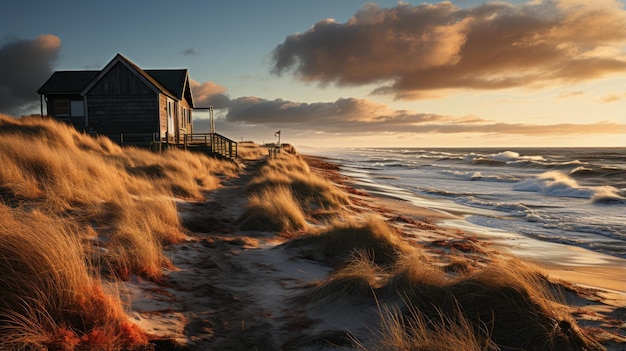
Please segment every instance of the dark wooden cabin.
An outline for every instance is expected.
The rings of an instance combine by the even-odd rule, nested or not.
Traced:
[[[38,91],[42,98],[42,115],[44,100],[47,114],[61,121],[71,124],[78,129],[94,134],[105,135],[112,139],[121,143],[143,145],[156,142],[179,143],[189,134],[193,132],[192,114],[194,106],[187,69],[173,69],[143,70],[121,54],[117,54],[102,70],[74,71],[55,71]]]

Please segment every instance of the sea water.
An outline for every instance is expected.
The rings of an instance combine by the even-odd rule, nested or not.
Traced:
[[[519,234],[536,239],[574,245],[626,259],[626,148],[543,148],[521,149],[430,149],[408,148],[360,148],[336,150],[316,150],[309,153],[332,158],[342,166],[342,172],[370,185],[375,191],[407,200],[418,205],[462,215],[465,221],[486,229],[491,228]]]

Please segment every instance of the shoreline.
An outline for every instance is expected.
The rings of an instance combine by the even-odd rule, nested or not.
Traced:
[[[375,203],[381,203],[383,208],[393,208],[393,211],[399,211],[408,216],[433,221],[435,225],[445,228],[462,231],[494,246],[507,253],[535,264],[546,270],[551,276],[585,287],[590,287],[605,290],[611,295],[611,304],[617,307],[626,306],[626,259],[621,258],[593,251],[580,247],[566,244],[540,240],[519,234],[472,224],[464,219],[470,212],[464,211],[459,207],[448,210],[436,200],[424,199],[420,201],[415,201],[416,197],[411,195],[403,196],[404,190],[376,184],[370,184],[356,178],[349,172],[341,172],[341,166],[332,159],[319,156],[308,156],[339,166],[338,171],[349,185],[370,195]],[[489,210],[471,209],[472,213]]]

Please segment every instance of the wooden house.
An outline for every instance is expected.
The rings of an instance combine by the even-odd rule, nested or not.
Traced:
[[[121,54],[117,54],[102,70],[72,71],[55,71],[37,92],[41,95],[42,114],[45,101],[47,115],[71,124],[78,129],[94,134],[105,135],[119,143],[143,145],[153,142],[180,143],[187,134],[192,134],[193,130],[192,115],[194,106],[187,69],[157,69],[143,70]]]

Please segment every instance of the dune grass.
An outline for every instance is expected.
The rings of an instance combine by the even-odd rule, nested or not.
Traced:
[[[264,156],[268,155],[268,148],[260,146],[251,141],[238,142],[238,157],[243,160],[255,160],[259,159]]]
[[[71,222],[49,217],[38,211],[27,211],[11,209],[4,205],[0,205],[0,319],[0,349],[41,349],[45,347],[71,350],[73,344],[77,349],[94,350],[105,348],[112,349],[135,349],[147,344],[147,338],[138,328],[127,321],[120,301],[115,294],[105,293],[99,279],[93,275],[94,270],[81,242],[84,235],[79,227]]]
[[[276,186],[272,188],[265,189],[259,193],[252,194],[249,198],[247,207],[240,219],[240,227],[244,230],[261,230],[283,232],[288,232],[301,230],[305,228],[306,224],[305,216],[300,206],[295,200],[290,188],[283,186]]]
[[[381,273],[382,269],[372,261],[370,256],[367,252],[357,250],[353,252],[352,256],[349,263],[339,269],[322,281],[311,283],[310,287],[304,294],[297,296],[295,300],[301,303],[326,304],[342,303],[354,299],[363,299],[372,298],[374,291],[378,286],[378,277]]]
[[[388,305],[383,309],[381,327],[381,349],[401,349],[454,350],[456,345],[466,345],[467,350],[498,350],[502,349],[539,350],[597,350],[602,349],[581,331],[556,292],[543,274],[535,267],[517,259],[498,259],[484,267],[460,276],[448,276],[441,270],[413,260],[406,260],[398,264],[378,293],[393,301],[389,292],[395,292],[395,299],[401,298],[405,307]]]
[[[420,250],[404,241],[400,234],[388,225],[381,217],[372,215],[361,219],[352,218],[342,222],[336,222],[328,229],[320,233],[310,233],[290,241],[288,245],[292,247],[300,247],[303,251],[305,256],[315,260],[327,262],[334,266],[340,266],[350,261],[355,252],[364,252],[376,264],[382,266],[393,265],[400,257],[418,255]]]
[[[102,277],[127,279],[134,274],[153,280],[161,279],[164,269],[173,267],[161,248],[165,245],[180,242],[186,238],[176,207],[175,198],[202,199],[203,193],[219,186],[219,176],[234,176],[238,171],[237,164],[179,150],[170,150],[157,154],[142,149],[118,146],[106,138],[84,135],[69,126],[52,120],[32,117],[17,119],[0,114],[0,227],[0,277],[0,349],[44,348],[70,350],[132,349],[146,343],[145,336],[132,324],[126,322],[123,307],[115,293],[102,288]]]
[[[0,170],[0,192],[5,203],[18,207],[22,205],[48,212],[62,218],[69,217],[86,227],[92,227],[102,239],[101,243],[110,255],[102,257],[123,276],[134,273],[158,280],[163,267],[169,267],[169,262],[162,254],[161,245],[179,242],[185,238],[176,209],[174,197],[202,199],[202,192],[216,188],[219,183],[218,175],[233,176],[238,170],[238,166],[232,162],[219,160],[179,150],[168,150],[160,155],[137,148],[121,148],[105,138],[94,138],[79,133],[69,126],[50,120],[38,118],[26,118],[19,120],[6,116],[0,116],[0,161],[4,165]]]
[[[340,190],[327,180],[311,173],[307,164],[299,156],[284,152],[277,157],[266,162],[261,168],[258,176],[254,177],[247,185],[247,191],[249,195],[248,206],[240,218],[241,228],[245,230],[271,230],[285,233],[290,232],[301,231],[307,227],[307,222],[315,221],[314,216],[319,218],[320,213],[333,213],[330,217],[335,216],[340,216],[346,206],[350,203],[348,195]]]
[[[340,190],[326,179],[312,174],[307,163],[297,156],[286,153],[280,153],[279,157],[269,160],[262,168],[259,175],[250,181],[247,188],[250,193],[261,193],[263,190],[277,186],[285,186],[290,188],[296,201],[298,202],[305,212],[309,212],[321,209],[337,211],[350,203],[348,194]]]
[[[515,258],[491,258],[481,265],[472,265],[468,262],[462,262],[462,269],[453,270],[424,256],[419,248],[409,245],[404,238],[379,217],[367,217],[359,221],[352,220],[336,224],[320,234],[310,234],[291,240],[287,245],[300,249],[305,257],[327,263],[338,268],[326,278],[313,284],[296,300],[314,306],[363,301],[379,304],[381,312],[380,338],[376,349],[389,350],[457,350],[460,344],[467,350],[600,350],[599,345],[580,330],[563,301],[557,285],[550,283],[537,267]]]

